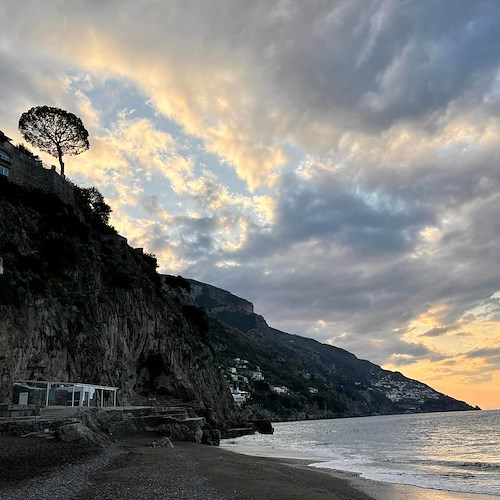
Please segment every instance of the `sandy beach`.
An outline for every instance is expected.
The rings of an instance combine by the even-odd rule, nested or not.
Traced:
[[[127,439],[98,450],[94,448],[47,441],[35,438],[16,438],[0,437],[0,500],[107,499],[154,500],[163,499],[194,500],[243,499],[248,500],[332,500],[341,499],[364,500],[372,499],[381,500],[424,499],[438,500],[494,498],[485,496],[458,494],[373,482],[345,474],[309,468],[306,461],[256,457],[239,454],[220,448],[176,441],[173,448],[153,447],[149,446],[154,437],[147,435]]]

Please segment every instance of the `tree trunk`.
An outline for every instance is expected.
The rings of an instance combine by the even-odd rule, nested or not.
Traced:
[[[62,159],[63,155],[59,147],[57,150],[58,154],[58,158],[60,165],[61,176],[64,178],[65,178],[64,169],[64,163]]]

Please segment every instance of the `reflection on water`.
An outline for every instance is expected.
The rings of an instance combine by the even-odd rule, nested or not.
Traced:
[[[500,411],[475,411],[357,418],[275,424],[275,434],[271,436],[246,436],[225,444],[229,447],[238,447],[254,454],[308,459],[314,462],[313,466],[357,473],[366,478],[391,483],[412,485],[456,492],[500,495]],[[432,499],[465,498],[454,493],[451,497],[445,492],[435,492]],[[429,491],[425,490],[428,499]]]

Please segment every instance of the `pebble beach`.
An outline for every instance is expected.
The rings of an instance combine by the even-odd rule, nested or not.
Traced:
[[[22,438],[0,437],[0,496],[1,500],[90,499],[117,499],[154,500],[163,499],[193,500],[256,499],[327,499],[331,500],[340,499],[365,500],[371,497],[351,486],[348,480],[340,479],[319,472],[282,464],[276,460],[235,454],[220,448],[175,441],[173,448],[151,447],[152,438],[146,434],[111,444],[103,449],[50,441],[38,438]]]
[[[377,499],[393,500],[406,499],[425,500],[479,499],[479,496],[450,496],[445,492],[377,483],[344,474],[308,468],[305,461],[257,457],[238,454],[221,448],[176,441],[173,447],[151,447],[152,435],[141,435],[114,442],[103,448],[48,441],[38,438],[19,438],[0,436],[0,500],[7,500],[71,500],[104,499],[143,500],[175,499],[180,500],[224,500],[228,499],[255,500],[362,500]]]

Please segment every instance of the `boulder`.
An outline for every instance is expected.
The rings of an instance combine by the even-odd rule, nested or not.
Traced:
[[[221,437],[221,432],[217,429],[205,429],[203,432],[202,439],[201,443],[213,446],[219,446]]]
[[[81,444],[102,443],[103,439],[101,436],[80,422],[73,423],[64,425],[56,429],[56,436],[60,441],[67,442],[73,442]]]
[[[269,419],[256,419],[255,420],[251,420],[251,422],[254,427],[259,433],[264,434],[272,434],[274,433],[274,429]]]
[[[203,430],[199,427],[197,427],[194,432],[194,443],[195,441],[198,445],[199,444],[202,442],[203,438]]]

